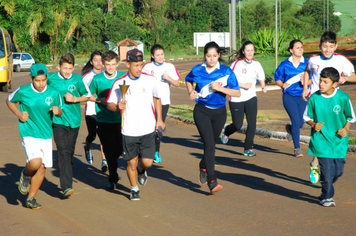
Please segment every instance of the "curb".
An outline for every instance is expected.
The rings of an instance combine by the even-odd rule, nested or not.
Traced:
[[[283,141],[288,142],[286,139],[287,134],[286,132],[274,131],[264,129],[256,128],[256,132],[255,135],[259,137],[272,139],[273,140]],[[173,115],[168,113],[167,116],[178,120],[191,125],[195,125],[195,122],[192,120],[183,118],[182,116]],[[300,137],[300,143],[303,144],[308,145],[310,140],[310,136],[306,136],[302,135]],[[347,152],[350,153],[356,153],[356,145],[348,145],[348,149]],[[247,127],[246,126],[242,126],[240,130],[236,132],[245,134],[246,132]]]

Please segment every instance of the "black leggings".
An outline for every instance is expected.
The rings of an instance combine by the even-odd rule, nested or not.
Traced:
[[[162,119],[164,123],[166,119],[166,118],[169,108],[169,104],[165,105],[162,105]],[[155,151],[158,152],[159,152],[160,148],[160,145],[161,139],[157,138],[155,138]]]
[[[257,97],[254,97],[249,100],[242,102],[229,102],[230,109],[233,123],[225,127],[225,136],[229,136],[240,129],[242,127],[244,116],[244,114],[246,114],[247,124],[246,136],[245,140],[244,149],[246,150],[251,149],[253,148],[255,132],[256,130],[257,107],[257,106]]]
[[[91,143],[95,140],[97,132],[97,126],[96,115],[93,115],[89,116],[85,116],[86,123],[88,132],[88,134],[86,138],[86,143]]]
[[[108,164],[109,172],[109,182],[113,183],[117,183],[119,181],[119,177],[117,171],[118,166],[117,165],[117,160],[122,153],[122,140],[121,127],[121,123],[102,123],[98,122],[98,135],[103,148],[104,153]]]
[[[194,121],[197,127],[202,140],[204,145],[204,154],[202,160],[200,164],[200,168],[206,168],[208,176],[208,181],[216,179],[215,172],[215,145],[218,139],[222,129],[226,121],[226,108],[225,106],[221,108],[215,109],[210,109],[199,103],[195,107],[193,113],[194,117]]]

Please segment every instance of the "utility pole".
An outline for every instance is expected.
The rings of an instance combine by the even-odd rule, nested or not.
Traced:
[[[279,34],[281,37],[282,29],[282,17],[280,16],[282,16],[281,12],[282,6],[281,8],[282,0],[279,0],[279,19],[280,23],[279,28],[279,33],[281,34]]]
[[[278,0],[275,0],[275,68],[277,68],[278,64]]]
[[[236,50],[236,2],[239,2],[239,25],[240,43],[241,41],[241,12],[240,7],[241,9],[240,1],[243,1],[241,0],[223,0],[228,3],[229,3],[229,20],[230,38],[230,51],[235,50]]]
[[[237,0],[239,1],[239,36],[240,46],[241,48],[242,39],[241,34],[242,36],[241,31],[241,0]]]
[[[329,31],[329,0],[327,0],[327,31]]]
[[[236,50],[236,0],[232,0],[230,5],[231,7],[231,30],[230,34],[231,40],[231,45],[230,45],[232,50]]]

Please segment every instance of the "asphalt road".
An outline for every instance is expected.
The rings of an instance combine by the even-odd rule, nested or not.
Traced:
[[[125,164],[121,159],[119,171],[121,178],[117,189],[113,191],[106,191],[107,175],[100,172],[99,145],[97,138],[93,144],[94,165],[88,165],[85,160],[83,148],[86,131],[84,120],[78,137],[75,154],[74,175],[74,194],[67,200],[61,199],[56,151],[54,150],[55,167],[47,170],[46,177],[37,196],[38,201],[44,206],[41,210],[33,211],[24,206],[25,197],[20,194],[17,187],[20,172],[25,164],[25,157],[18,131],[17,121],[4,102],[9,93],[0,93],[0,115],[0,207],[1,211],[0,220],[1,235],[172,235],[351,235],[356,235],[356,194],[355,179],[356,159],[354,155],[348,155],[344,174],[335,185],[336,189],[335,199],[337,207],[327,208],[319,206],[317,198],[320,193],[320,186],[310,184],[308,177],[308,165],[311,157],[295,159],[291,154],[292,144],[268,139],[255,138],[256,157],[243,157],[243,134],[233,134],[228,145],[218,143],[216,147],[216,170],[219,181],[225,188],[215,195],[210,195],[207,186],[198,185],[198,163],[202,155],[202,145],[196,127],[171,119],[167,120],[167,127],[161,148],[162,163],[154,165],[148,172],[148,184],[141,187],[141,200],[132,202],[128,199],[130,186],[124,170]],[[13,87],[29,82],[28,71],[16,74]],[[172,88],[172,94],[182,93],[182,97],[175,94],[173,104],[182,102],[187,96],[181,88]],[[303,152],[307,153],[307,147],[302,145]],[[267,96],[259,100],[268,100]]]

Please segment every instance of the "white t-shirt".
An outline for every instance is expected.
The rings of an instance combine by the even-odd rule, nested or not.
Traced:
[[[152,61],[145,65],[142,71],[145,73],[152,75],[159,81],[159,87],[161,98],[162,105],[168,105],[171,103],[170,100],[170,83],[166,80],[162,78],[164,72],[166,72],[173,80],[177,80],[181,77],[179,73],[174,65],[168,62],[163,62],[163,63],[159,65]]]
[[[84,114],[87,116],[96,115],[96,113],[95,102],[89,101],[87,101],[84,110]],[[83,81],[89,88],[94,76],[98,74],[92,70],[83,75]]]
[[[354,72],[355,72],[353,64],[344,56],[340,54],[334,53],[329,59],[322,58],[321,54],[313,55],[309,58],[306,69],[312,72],[312,85],[311,83],[310,90],[311,94],[319,90],[320,74],[320,73],[324,68],[328,67],[332,67],[336,69],[339,73],[341,76],[342,72],[345,76],[349,76]]]
[[[129,86],[125,95],[126,108],[124,111],[124,123],[121,131],[123,135],[128,136],[135,136],[133,137],[142,136],[154,132],[156,123],[154,102],[153,101],[153,97],[161,98],[158,92],[158,83],[154,77],[143,72],[137,79],[130,78],[128,74],[121,77],[115,81],[111,89],[107,102],[116,104],[122,100],[122,94],[119,85],[123,85],[124,83]]]
[[[232,63],[230,67],[234,72],[239,83],[252,83],[251,87],[249,89],[245,89],[240,87],[241,95],[240,97],[230,97],[230,101],[233,102],[242,102],[247,101],[256,96],[256,81],[259,80],[265,80],[265,74],[263,69],[261,65],[258,61],[254,60],[253,59],[250,63],[242,59],[239,59]]]

